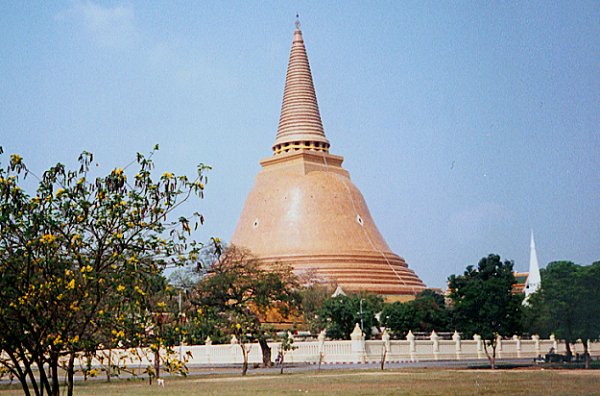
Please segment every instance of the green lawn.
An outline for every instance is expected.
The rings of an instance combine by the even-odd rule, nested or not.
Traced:
[[[76,384],[75,394],[108,396],[115,395],[297,395],[305,394],[324,395],[508,395],[600,395],[600,371],[596,370],[455,370],[433,369],[405,369],[388,371],[366,370],[354,370],[311,372],[279,375],[219,376],[207,376],[187,378],[165,378],[165,387],[149,386],[147,382],[122,380],[110,383],[96,382]],[[0,395],[19,395],[21,390],[0,388]]]

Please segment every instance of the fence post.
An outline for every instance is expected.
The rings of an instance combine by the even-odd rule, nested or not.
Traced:
[[[558,344],[556,338],[554,334],[552,334],[550,335],[550,339],[553,343],[553,346],[555,353],[558,353]]]
[[[496,346],[497,344],[496,350],[498,357],[498,358],[502,358],[503,352],[503,350],[502,339],[500,335],[497,335],[496,340]]]
[[[461,338],[459,333],[455,330],[454,335],[453,333],[452,339],[455,343],[455,351],[457,360],[460,360],[461,358]]]
[[[531,338],[534,342],[535,353],[537,357],[541,356],[540,343],[539,341],[540,339],[539,335],[535,334],[531,336]]]
[[[325,347],[326,334],[326,330],[322,330],[319,334],[317,338],[318,342],[318,355],[319,353],[318,360],[318,365],[320,371],[321,362],[322,364],[325,354],[325,350],[324,345]]]
[[[482,358],[482,347],[481,336],[477,334],[474,334],[473,338],[476,342],[476,347],[478,360]]]
[[[411,361],[415,361],[416,347],[415,341],[415,337],[411,330],[410,329],[406,337],[406,338],[409,342],[409,347],[410,359]]]
[[[361,362],[361,363],[365,361],[365,340],[364,335],[357,322],[353,331],[350,336],[351,336],[351,349],[355,357],[356,362]]]
[[[521,342],[520,337],[515,334],[513,337],[512,337],[515,342],[516,346],[517,356],[519,359],[521,356]]]
[[[435,331],[436,330],[433,330],[430,335],[430,339],[432,342],[432,346],[434,358],[436,360],[440,359],[439,358],[439,337]]]
[[[382,335],[382,339],[383,343],[382,348],[383,346],[382,356],[383,354],[382,361],[382,368],[385,361],[389,359],[389,355],[391,352],[391,347],[390,336],[386,329],[385,329]]]
[[[239,352],[237,348],[238,348],[238,340],[236,336],[234,335],[233,334],[230,340],[230,349],[232,357],[234,362],[236,362],[236,358],[238,357]]]
[[[208,365],[212,363],[212,350],[213,352],[212,344],[212,340],[209,335],[205,340],[205,344],[203,348],[205,357],[205,361]]]

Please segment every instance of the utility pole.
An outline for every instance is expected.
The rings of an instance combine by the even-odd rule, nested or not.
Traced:
[[[363,308],[362,304],[364,300],[365,299],[361,299],[360,302],[360,312],[361,326],[361,330],[363,333],[364,335],[363,318]]]
[[[182,294],[181,290],[179,290],[178,299],[178,313],[179,333],[179,360],[183,362],[182,341],[182,337],[181,333],[182,329],[182,320],[181,322],[182,314]]]

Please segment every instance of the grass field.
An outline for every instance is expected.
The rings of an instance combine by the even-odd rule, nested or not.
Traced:
[[[429,369],[405,369],[387,371],[367,370],[355,371],[351,370],[312,372],[278,375],[252,375],[245,377],[227,375],[184,378],[166,378],[164,388],[155,385],[151,386],[139,380],[131,381],[122,380],[109,383],[98,382],[76,383],[75,395],[97,395],[101,396],[122,395],[296,395],[308,394],[315,395],[600,395],[600,370],[459,370]],[[0,387],[0,396],[22,394],[20,388],[12,388]]]

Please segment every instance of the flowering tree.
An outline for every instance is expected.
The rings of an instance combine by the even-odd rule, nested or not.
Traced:
[[[157,179],[152,175],[155,148],[148,157],[139,153],[129,166],[138,170],[116,168],[104,177],[91,177],[90,172],[93,156],[85,151],[79,158],[80,169],[68,170],[60,163],[38,176],[38,188],[31,196],[23,188],[25,178],[32,175],[20,156],[12,154],[6,165],[2,165],[2,150],[0,146],[0,336],[0,364],[20,380],[25,394],[59,394],[59,367],[66,369],[68,394],[72,394],[75,357],[79,351],[92,351],[101,346],[148,346],[148,328],[154,324],[152,295],[165,286],[162,271],[168,263],[180,264],[196,260],[201,245],[190,240],[191,227],[204,221],[200,214],[172,219],[178,206],[193,195],[203,197],[206,166],[198,165],[196,177],[177,176],[167,172]]]

